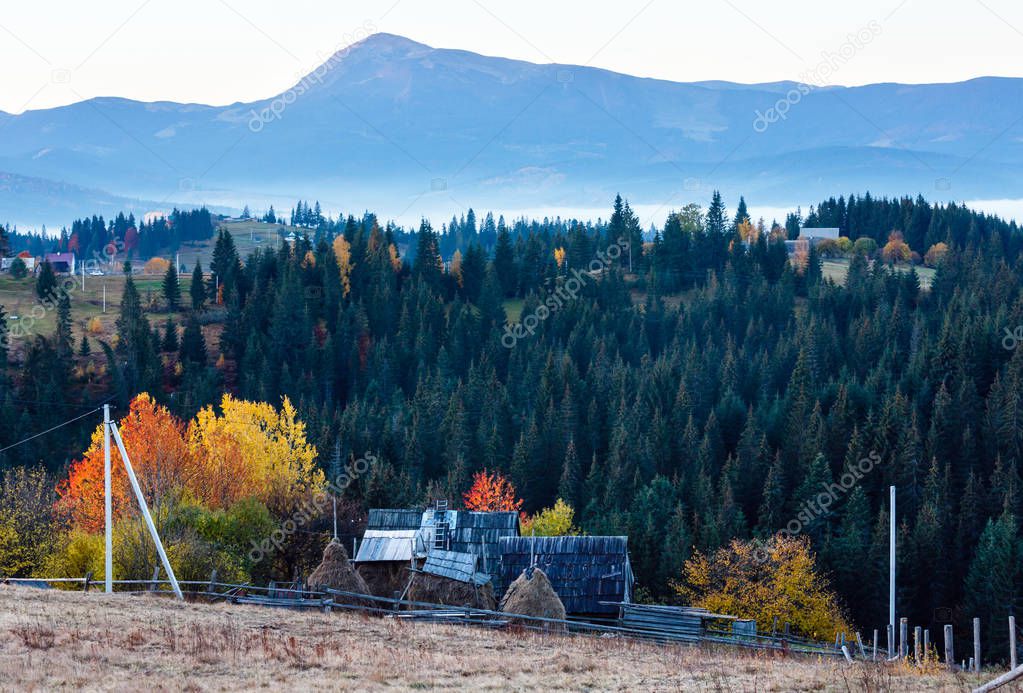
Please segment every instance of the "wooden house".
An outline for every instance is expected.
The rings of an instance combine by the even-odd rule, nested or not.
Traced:
[[[501,562],[500,583],[507,586],[529,567],[538,567],[546,574],[570,616],[598,618],[618,618],[619,604],[631,602],[634,579],[629,558],[627,536],[557,536],[552,537],[507,537],[500,540]]]

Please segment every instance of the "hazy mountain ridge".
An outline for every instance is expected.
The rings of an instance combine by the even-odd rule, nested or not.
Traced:
[[[746,85],[715,81],[686,84],[630,76],[595,68],[526,62],[428,46],[389,34],[378,34],[339,52],[283,95],[222,107],[166,102],[144,103],[108,97],[0,118],[0,169],[26,176],[68,181],[130,197],[257,204],[269,194],[317,196],[350,210],[371,206],[397,214],[412,199],[424,205],[511,207],[540,206],[570,199],[577,206],[599,203],[618,190],[640,203],[712,187],[757,195],[760,204],[792,204],[825,195],[865,189],[888,194],[924,194],[934,198],[1018,197],[1023,181],[1023,138],[1019,136],[1022,79],[985,77],[959,83],[922,85],[887,84],[819,89],[803,95],[794,82]],[[754,122],[784,102],[787,112],[774,123]]]

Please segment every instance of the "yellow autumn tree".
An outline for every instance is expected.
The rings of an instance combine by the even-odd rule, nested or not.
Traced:
[[[579,534],[579,529],[573,526],[574,516],[574,508],[559,497],[552,508],[546,508],[531,516],[527,516],[521,523],[521,536],[562,536]]]
[[[787,537],[779,534],[764,543],[736,539],[709,557],[697,552],[683,566],[683,580],[675,584],[676,591],[693,605],[715,612],[756,620],[759,631],[770,630],[776,618],[779,623],[789,623],[796,632],[807,637],[830,641],[840,632],[849,633],[853,632],[840,607],[837,597],[817,570],[814,556],[805,537]]]
[[[564,266],[566,256],[566,252],[563,247],[559,247],[554,249],[554,258],[559,269],[562,269]]]
[[[170,266],[170,261],[159,257],[153,257],[144,264],[143,270],[146,275],[160,275],[165,274]]]
[[[225,394],[221,402],[219,416],[211,406],[201,410],[189,426],[188,435],[189,449],[200,463],[201,483],[196,485],[201,501],[207,506],[225,508],[244,498],[256,498],[273,511],[286,510],[311,489],[317,490],[325,486],[324,474],[315,466],[316,448],[307,441],[305,425],[299,418],[289,399],[284,397],[280,411],[267,403],[239,400]]]
[[[351,274],[354,266],[352,260],[351,244],[347,241],[343,235],[338,235],[333,242],[333,248],[340,270],[341,280],[343,287],[343,293],[346,298],[349,295],[351,287]]]
[[[883,261],[890,263],[895,263],[908,262],[912,256],[912,251],[910,247],[904,240],[902,233],[898,231],[892,231],[886,244],[881,250]]]
[[[392,243],[388,247],[389,259],[394,272],[400,272],[402,267],[402,261],[396,245]]]
[[[462,270],[462,255],[460,251],[456,249],[452,257],[450,264],[450,274],[455,277],[456,280],[459,287],[464,287],[464,280]]]
[[[742,241],[751,244],[757,241],[760,231],[758,228],[752,224],[748,217],[738,224],[737,231]]]
[[[948,244],[940,242],[931,246],[926,253],[924,259],[925,265],[929,267],[936,267],[945,259],[949,251]]]

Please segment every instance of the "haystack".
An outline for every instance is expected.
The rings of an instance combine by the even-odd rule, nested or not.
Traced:
[[[428,603],[491,610],[496,610],[496,600],[492,585],[489,583],[479,586],[466,582],[427,573],[418,572],[413,574],[407,595],[409,600]]]
[[[370,594],[381,597],[391,598],[395,597],[395,592],[402,593],[408,583],[410,576],[408,563],[378,561],[359,564],[357,571],[367,584]]]
[[[565,607],[544,572],[534,567],[531,578],[527,576],[528,571],[524,571],[507,589],[500,606],[501,611],[511,614],[543,618],[564,620],[566,616]],[[546,628],[553,630],[564,630],[564,624],[546,624]],[[521,622],[525,625],[539,626],[544,624],[527,620]]]
[[[369,589],[364,580],[350,564],[348,555],[344,547],[336,541],[331,541],[327,546],[324,552],[322,562],[309,577],[309,586],[313,589],[324,587],[337,590],[362,594],[369,594]]]

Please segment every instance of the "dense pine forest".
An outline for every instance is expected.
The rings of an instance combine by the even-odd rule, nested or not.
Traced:
[[[936,611],[951,610],[957,620],[980,615],[992,653],[1005,648],[1004,621],[1023,585],[1020,548],[1023,361],[1016,328],[1023,325],[1023,236],[1017,226],[960,206],[866,196],[830,200],[772,227],[747,219],[744,201],[727,217],[719,196],[707,210],[690,205],[649,231],[619,197],[605,222],[477,220],[472,213],[434,230],[427,221],[411,232],[379,224],[373,215],[332,221],[302,202],[289,220],[310,230],[304,238],[240,258],[230,234],[219,233],[211,267],[198,268],[183,304],[190,309],[183,331],[126,289],[115,340],[91,345],[107,365],[107,378],[85,384],[74,372],[82,350],[72,335],[73,301],[60,302],[57,332],[20,345],[0,340],[0,449],[55,425],[109,397],[123,414],[135,394],[146,391],[184,420],[229,392],[244,400],[294,404],[325,471],[337,443],[344,461],[371,453],[378,463],[345,492],[358,508],[418,506],[436,497],[458,500],[479,469],[506,474],[531,513],[563,500],[576,509],[577,526],[590,534],[626,534],[643,598],[677,600],[673,585],[693,551],[712,552],[733,537],[768,537],[797,521],[853,623],[867,630],[887,622],[888,486],[899,489],[899,610],[915,624],[934,623]],[[0,453],[0,468],[42,467],[57,478],[87,446],[95,419]],[[849,240],[873,239],[849,252],[847,278],[839,283],[825,276],[817,250],[791,262],[784,244],[801,226],[837,226]],[[903,244],[935,267],[927,289],[912,264],[886,263],[885,244]],[[808,514],[806,505],[862,460],[877,460],[862,477]],[[83,220],[70,234],[83,250],[93,247],[94,223]]]

